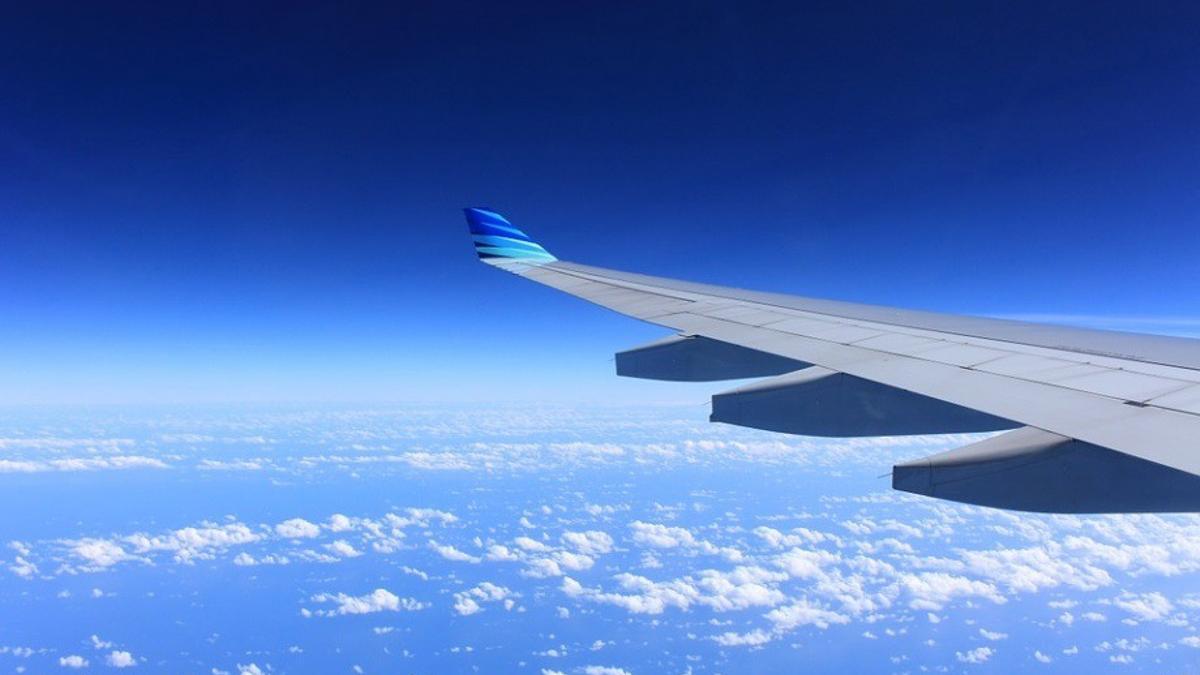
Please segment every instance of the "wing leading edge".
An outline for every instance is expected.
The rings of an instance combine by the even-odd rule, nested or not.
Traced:
[[[711,420],[807,436],[857,436],[1009,430],[971,446],[894,467],[893,488],[951,500],[1012,509],[1051,512],[1164,512],[1200,509],[1200,341],[921,312],[748,291],[616,271],[561,261],[491,208],[465,210],[479,257],[485,263],[616,311],[675,331],[677,336],[617,354],[618,375],[695,382],[758,376],[770,379],[714,396]]]

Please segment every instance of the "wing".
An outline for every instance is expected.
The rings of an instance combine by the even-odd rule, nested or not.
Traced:
[[[621,313],[676,331],[674,337],[616,354],[618,375],[695,382],[760,376],[767,379],[713,396],[711,421],[818,437],[1004,431],[972,445],[893,467],[893,488],[945,499],[1020,510],[1078,513],[1200,511],[1200,341],[913,311],[749,291],[621,272],[560,261],[493,210],[475,208],[465,211],[480,259],[488,264]]]

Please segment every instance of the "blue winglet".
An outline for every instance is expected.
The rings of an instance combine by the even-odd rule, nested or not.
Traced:
[[[500,214],[489,208],[473,207],[464,209],[477,254],[481,260],[490,260],[499,261],[510,260],[533,263],[543,263],[552,262],[557,259]]]

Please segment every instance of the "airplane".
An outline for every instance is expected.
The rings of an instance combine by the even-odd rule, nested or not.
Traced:
[[[1065,513],[1200,512],[1200,340],[944,314],[744,290],[617,271],[560,260],[492,208],[464,209],[477,254],[483,263],[675,332],[671,337],[616,353],[616,374],[634,378],[696,382],[765,378],[712,396],[711,421],[797,435],[839,437],[999,432],[963,447],[893,466],[893,489],[964,503],[1022,511]]]

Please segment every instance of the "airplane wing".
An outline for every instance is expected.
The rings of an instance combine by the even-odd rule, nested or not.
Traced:
[[[675,331],[675,336],[616,354],[618,375],[684,382],[764,377],[753,384],[714,395],[710,420],[793,434],[831,437],[1001,431],[972,445],[894,466],[892,476],[895,489],[956,501],[1018,510],[1071,513],[1200,511],[1200,340],[931,313],[735,289],[617,271],[561,261],[492,209],[470,208],[465,211],[479,257],[485,263],[618,312]]]

